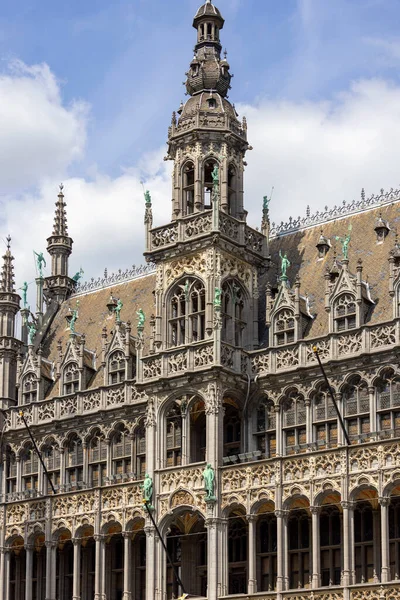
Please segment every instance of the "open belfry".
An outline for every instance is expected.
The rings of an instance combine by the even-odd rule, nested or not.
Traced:
[[[49,256],[36,252],[36,307],[28,307],[26,284],[16,289],[11,241],[8,237],[0,277],[0,407],[1,453],[0,476],[0,600],[169,600],[184,595],[215,600],[233,596],[240,600],[400,600],[400,344],[400,243],[397,236],[400,218],[400,190],[392,190],[318,212],[275,225],[269,219],[270,196],[260,200],[260,228],[249,227],[243,190],[245,159],[249,147],[246,119],[240,119],[228,96],[232,77],[226,53],[222,54],[221,35],[225,22],[218,8],[209,0],[197,10],[193,23],[197,39],[186,82],[188,98],[173,115],[168,132],[167,158],[173,162],[171,221],[164,225],[153,225],[151,189],[144,194],[145,265],[81,283],[82,271],[70,276],[69,263],[73,245],[66,219],[67,189],[59,188],[52,234],[46,239]]]

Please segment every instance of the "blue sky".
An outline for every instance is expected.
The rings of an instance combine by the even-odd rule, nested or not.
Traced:
[[[77,266],[87,263],[87,275],[97,275],[102,265],[117,268],[141,261],[142,239],[140,178],[145,178],[153,193],[156,215],[161,222],[169,220],[169,170],[161,160],[171,113],[185,97],[183,84],[196,38],[191,25],[199,0],[96,0],[57,2],[45,0],[3,0],[0,10],[0,92],[3,96],[0,108],[0,155],[6,159],[0,169],[0,231],[2,238],[11,230],[16,246],[15,252],[23,262],[34,245],[42,244],[50,232],[57,182],[64,179],[72,235],[75,240]],[[250,211],[254,208],[254,225],[258,223],[262,195],[275,185],[276,201],[270,208],[275,221],[304,213],[307,203],[314,209],[352,199],[364,185],[368,193],[399,185],[397,149],[400,126],[400,35],[400,1],[392,0],[219,0],[217,4],[226,20],[222,38],[234,76],[230,98],[249,121],[249,136],[255,150],[247,157],[246,190]],[[120,211],[131,219],[131,229],[123,223],[118,245],[112,232],[121,226]],[[25,232],[34,218],[40,224],[28,237]],[[95,241],[103,236],[102,244],[97,250]],[[110,224],[110,210],[116,217]]]

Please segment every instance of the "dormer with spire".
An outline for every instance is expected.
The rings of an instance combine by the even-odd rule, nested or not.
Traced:
[[[46,277],[44,290],[45,296],[48,300],[55,298],[59,304],[66,299],[74,290],[76,285],[74,280],[68,276],[68,260],[72,250],[73,240],[68,235],[68,229],[63,190],[63,185],[61,184],[59,190],[58,198],[55,204],[56,208],[52,235],[47,240],[47,249],[52,258],[51,267],[51,276]]]
[[[21,343],[15,336],[15,319],[20,307],[20,296],[16,293],[14,281],[13,258],[11,251],[11,239],[9,235],[6,240],[7,242],[7,248],[3,258],[3,263],[0,282],[0,404],[1,408],[6,408],[15,402],[16,396],[17,358]]]

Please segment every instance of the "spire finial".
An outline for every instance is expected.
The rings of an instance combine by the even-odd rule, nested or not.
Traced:
[[[228,55],[226,48],[224,51],[224,55],[225,61],[227,58],[227,53]]]
[[[55,216],[54,220],[53,233],[54,236],[68,236],[68,230],[66,214],[63,190],[65,188],[62,182],[59,186],[59,191],[58,198],[55,204],[56,206]]]
[[[8,293],[15,293],[14,280],[14,275],[13,262],[14,258],[11,253],[10,246],[11,238],[9,234],[6,238],[6,244],[7,248],[6,252],[3,257],[3,261],[4,260],[0,278],[0,291]]]
[[[10,250],[11,237],[8,233],[8,236],[6,238],[7,246],[7,250]]]

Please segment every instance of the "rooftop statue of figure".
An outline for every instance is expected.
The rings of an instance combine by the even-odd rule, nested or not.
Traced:
[[[79,301],[77,301],[77,305],[75,309],[72,312],[72,318],[71,318],[69,327],[71,333],[75,333],[75,326],[76,320],[77,320],[79,315],[78,312]]]
[[[265,211],[269,210],[270,198],[267,197],[269,196],[264,196],[263,199],[263,210]]]
[[[23,304],[24,308],[28,307],[27,306],[27,299],[28,283],[25,281],[22,286],[21,289],[22,290]]]
[[[343,237],[337,236],[335,236],[335,239],[340,242],[342,246],[342,251],[343,257],[346,261],[348,258],[348,252],[349,246],[351,239],[351,235],[352,225],[350,224],[349,226],[347,235]]]
[[[84,273],[83,268],[82,270],[82,266],[79,271],[72,277],[73,281],[78,282],[82,277]]]
[[[30,322],[27,323],[28,329],[28,345],[32,345],[35,337],[36,337],[37,329],[36,325],[34,322],[28,323]]]
[[[114,310],[116,317],[116,322],[118,322],[118,324],[121,320],[121,318],[120,316],[123,305],[123,302],[119,299],[118,298],[117,304],[114,309]]]
[[[145,202],[147,204],[151,204],[151,196],[149,190],[146,190],[144,194]]]
[[[281,281],[287,281],[288,277],[287,276],[287,270],[291,265],[291,263],[287,257],[287,253],[285,252],[283,256],[281,251],[280,249],[279,254],[279,256],[281,260],[281,278],[280,276]]]
[[[216,190],[219,188],[219,168],[217,164],[215,164],[213,170],[211,174],[213,183],[213,189]]]
[[[38,253],[35,251],[34,250],[34,255],[37,257],[36,262],[37,268],[39,273],[39,277],[42,278],[43,276],[43,266],[46,267],[46,262],[44,257],[43,252]]]
[[[143,309],[140,308],[137,312],[136,314],[138,315],[138,329],[142,329],[144,326],[146,318]]]

